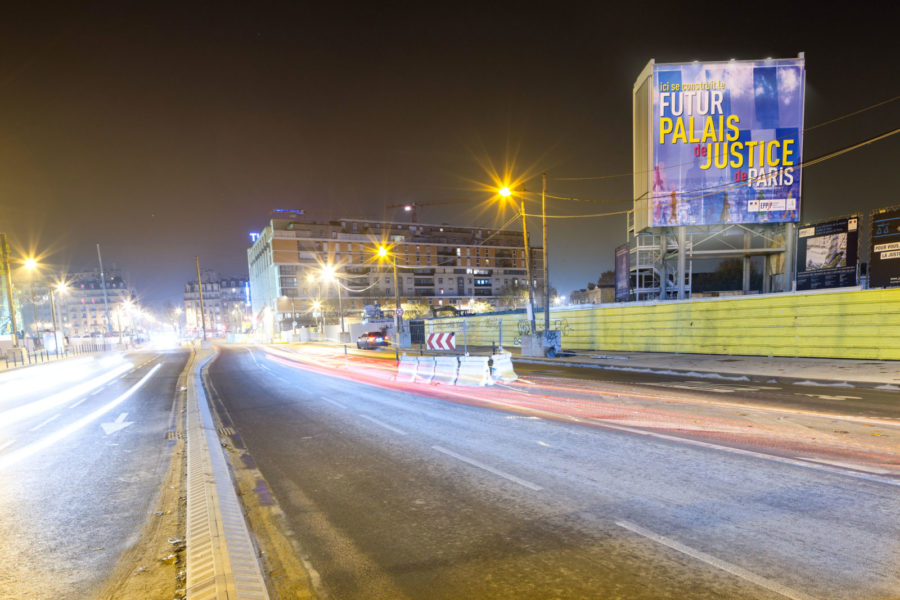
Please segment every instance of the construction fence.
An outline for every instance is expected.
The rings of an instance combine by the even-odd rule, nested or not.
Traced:
[[[900,360],[900,288],[870,290],[834,290],[693,300],[562,307],[551,309],[551,328],[562,331],[563,350],[635,351],[746,355]],[[496,315],[488,314],[465,317],[425,319],[426,333],[457,332],[457,347],[462,347],[464,335],[469,345],[489,346],[493,343],[511,348],[521,344],[521,336],[529,333],[530,325],[523,312]],[[538,329],[542,329],[543,315],[536,314]]]

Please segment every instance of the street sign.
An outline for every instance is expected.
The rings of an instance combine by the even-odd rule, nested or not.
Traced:
[[[402,307],[396,309],[396,312],[398,316],[402,316],[404,311],[403,311]]]
[[[433,350],[456,350],[454,331],[449,333],[432,333],[427,335],[426,342],[426,348]]]

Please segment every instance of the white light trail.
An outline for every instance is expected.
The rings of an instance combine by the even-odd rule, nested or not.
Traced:
[[[161,367],[161,362],[152,368],[146,375],[127,391],[84,417],[40,440],[4,456],[0,457],[0,469],[11,466],[33,455],[38,452],[59,442],[99,418],[129,398],[147,382]]]

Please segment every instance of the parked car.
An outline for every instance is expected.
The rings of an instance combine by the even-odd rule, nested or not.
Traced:
[[[376,349],[377,347],[389,345],[389,340],[380,332],[367,332],[369,333],[364,333],[357,338],[357,349]]]

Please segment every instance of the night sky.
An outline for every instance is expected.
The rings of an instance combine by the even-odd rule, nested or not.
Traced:
[[[95,243],[102,243],[105,264],[119,264],[145,303],[180,302],[183,284],[194,277],[194,257],[225,275],[247,276],[248,232],[261,229],[271,208],[302,208],[316,218],[359,217],[403,220],[403,212],[384,209],[393,203],[471,200],[420,208],[419,222],[496,226],[507,220],[486,203],[491,170],[537,177],[523,184],[529,190],[540,190],[540,171],[547,171],[551,194],[598,200],[596,204],[551,201],[550,214],[593,213],[631,208],[630,176],[574,182],[562,179],[626,174],[631,171],[631,101],[633,81],[650,58],[663,62],[791,57],[804,50],[807,62],[806,127],[900,95],[896,18],[883,3],[785,5],[666,3],[663,10],[644,3],[555,3],[540,10],[514,5],[469,9],[455,2],[326,11],[306,6],[281,9],[272,4],[225,8],[215,3],[185,3],[191,7],[134,7],[35,9],[5,7],[0,27],[0,230],[9,233],[15,250],[37,253],[58,272],[96,267]],[[900,135],[805,170],[802,197],[804,221],[899,204]],[[613,266],[613,248],[625,241],[625,218],[552,221],[550,230],[551,280],[562,294],[581,287]],[[807,160],[900,126],[900,100],[807,133],[804,151]]]

